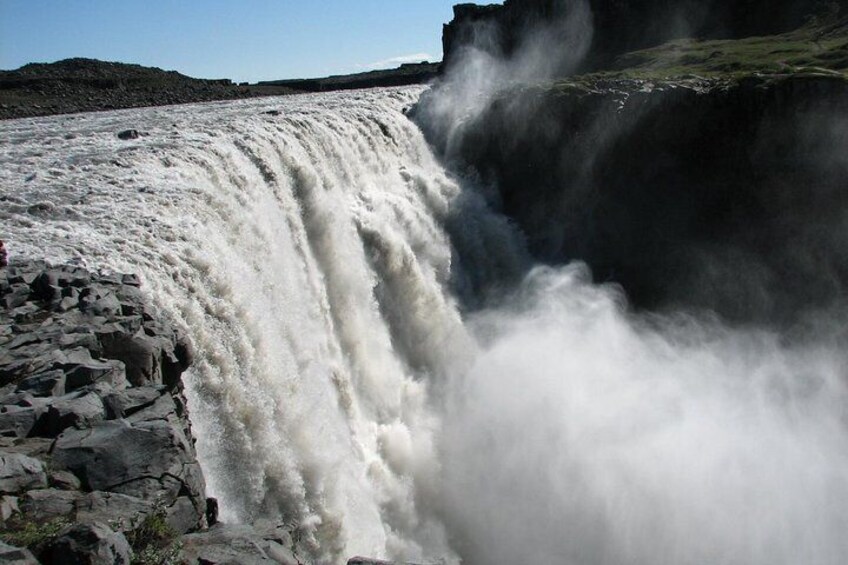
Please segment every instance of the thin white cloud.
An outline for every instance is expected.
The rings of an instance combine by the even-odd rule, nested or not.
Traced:
[[[408,63],[419,63],[423,61],[427,61],[434,62],[435,58],[431,55],[427,53],[417,53],[398,56],[379,61],[363,64],[358,64],[357,67],[367,69],[380,69],[393,68]]]

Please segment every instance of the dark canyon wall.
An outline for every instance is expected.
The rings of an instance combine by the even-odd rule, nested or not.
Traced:
[[[621,283],[635,306],[653,308],[676,306],[708,308],[739,321],[795,321],[799,312],[839,303],[848,273],[848,260],[843,251],[848,240],[848,81],[841,77],[791,76],[773,79],[648,81],[622,79],[516,88],[504,92],[453,135],[450,159],[458,170],[475,174],[497,187],[498,206],[522,228],[536,257],[551,264],[584,259],[593,269],[596,280]]]
[[[846,11],[848,0],[815,1],[771,0],[506,0],[503,4],[481,5],[461,4],[454,7],[454,19],[443,27],[444,62],[449,65],[455,60],[461,46],[474,42],[479,47],[508,54],[518,46],[527,30],[540,22],[549,21],[574,9],[578,3],[586,1],[592,13],[593,31],[592,45],[585,63],[586,68],[603,67],[618,55],[630,51],[660,44],[671,39],[683,37],[718,38],[735,38],[783,33],[804,24],[809,18],[839,10]],[[486,38],[481,42],[481,30],[485,30]]]

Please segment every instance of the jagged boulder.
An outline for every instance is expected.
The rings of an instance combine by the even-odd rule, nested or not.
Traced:
[[[236,563],[247,565],[273,564],[290,565],[306,565],[307,561],[292,550],[291,537],[285,529],[277,527],[271,528],[265,523],[258,526],[218,524],[204,532],[183,536],[182,541],[183,546],[180,556],[182,562],[192,565],[222,565]]]
[[[118,489],[129,494],[136,492],[147,480],[162,481],[170,489],[175,488],[178,492],[180,485],[171,483],[184,475],[184,467],[192,462],[186,439],[182,430],[166,421],[145,421],[133,426],[125,420],[103,422],[88,429],[68,429],[58,437],[52,454],[54,461],[70,470],[79,477],[85,488],[93,490],[109,490]]]
[[[84,494],[76,491],[69,491],[50,488],[52,489],[40,489],[27,491],[19,500],[18,505],[21,512],[29,520],[37,523],[41,523],[62,517],[73,517],[77,502],[83,498]]]
[[[117,137],[122,140],[130,140],[137,139],[140,135],[138,131],[134,129],[127,129],[129,130],[124,130],[118,133]]]
[[[0,562],[1,562],[7,565],[39,565],[39,563],[28,549],[15,547],[11,546],[0,541]]]
[[[111,492],[96,491],[85,495],[76,501],[75,509],[77,521],[87,523],[98,522],[112,524],[115,529],[125,532],[134,530],[142,525],[143,521],[156,512],[156,503],[127,495]]]
[[[196,457],[180,377],[193,358],[189,342],[151,307],[138,288],[138,276],[93,274],[74,266],[52,266],[35,261],[15,264],[0,271],[0,385],[0,495],[0,515],[8,532],[21,535],[38,523],[39,539],[31,548],[44,563],[129,563],[129,538],[138,547],[166,557],[178,535],[205,527],[207,507],[204,479]],[[57,535],[58,529],[69,522],[76,525]]]
[[[131,561],[131,549],[127,540],[123,534],[114,531],[104,524],[98,523],[91,524],[77,524],[70,527],[60,534],[58,538],[44,551],[42,561],[48,565],[129,565]]]
[[[0,452],[0,492],[10,494],[18,493],[29,489],[46,487],[48,482],[43,463],[40,460],[17,453]]]

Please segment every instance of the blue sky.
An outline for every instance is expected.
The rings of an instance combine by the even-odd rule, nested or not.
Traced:
[[[70,57],[85,57],[155,66],[202,78],[229,78],[239,81],[250,81],[321,76],[362,71],[376,66],[397,66],[397,60],[428,58],[441,59],[441,25],[451,19],[453,0],[0,0],[0,69],[13,69],[29,62],[49,62]]]

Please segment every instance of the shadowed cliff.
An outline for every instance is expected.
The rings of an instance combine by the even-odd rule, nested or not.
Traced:
[[[773,36],[715,40],[683,39],[612,58],[604,71],[558,79],[514,80],[513,74],[489,80],[489,92],[464,109],[462,114],[445,114],[468,74],[468,53],[485,51],[491,43],[472,43],[462,56],[449,62],[453,73],[423,98],[415,114],[430,138],[456,172],[495,187],[492,201],[524,231],[534,256],[551,264],[580,260],[589,263],[596,281],[622,284],[634,307],[653,309],[705,309],[737,322],[797,323],[812,311],[842,307],[848,264],[841,251],[848,242],[848,158],[848,79],[848,26],[837,8],[796,30]],[[502,7],[458,7],[459,21],[471,22],[475,16],[533,21],[548,2],[508,2]],[[777,3],[774,18],[755,21],[727,19],[733,26],[703,25],[732,35],[780,28],[798,20],[796,12]],[[611,29],[600,24],[608,14],[602,10],[594,15],[595,26],[587,61],[599,61],[596,46]],[[505,47],[499,58],[506,69],[515,58]],[[652,36],[649,28],[639,39],[649,44]],[[604,57],[619,48],[607,42]],[[637,26],[633,20],[624,20],[619,26]]]

